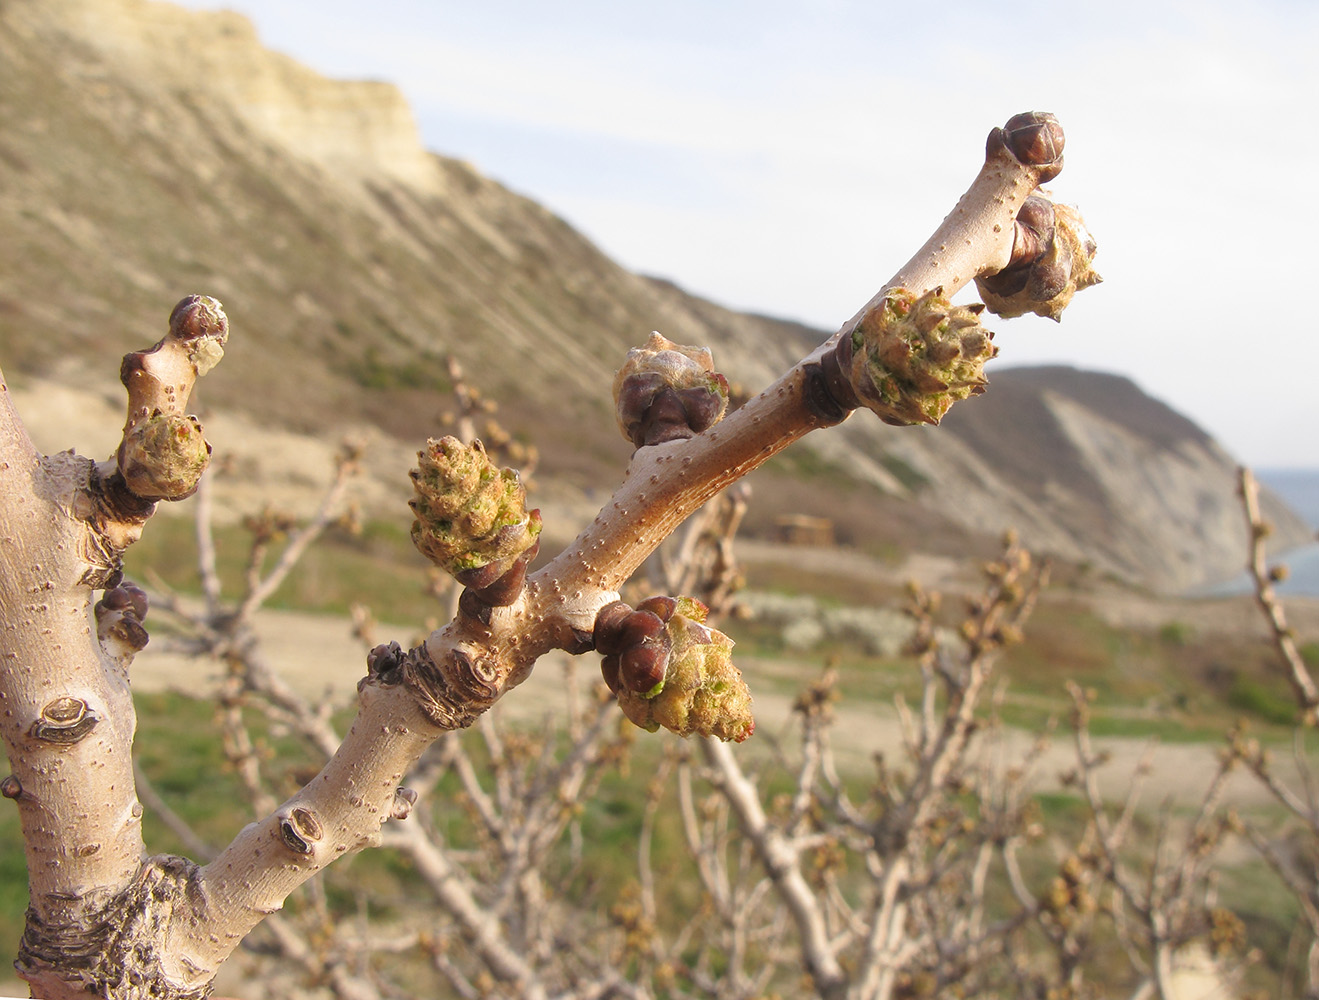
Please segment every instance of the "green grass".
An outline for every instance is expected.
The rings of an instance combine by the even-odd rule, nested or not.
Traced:
[[[1250,718],[1253,731],[1268,743],[1286,739],[1294,714],[1267,654],[1251,643],[1204,637],[1177,620],[1146,632],[1115,629],[1075,598],[1048,594],[1027,626],[1025,642],[1010,648],[996,666],[995,679],[1008,682],[999,717],[1008,725],[1035,732],[1071,711],[1065,681],[1073,679],[1093,691],[1091,730],[1096,735],[1206,743],[1206,760],[1238,716]],[[137,757],[159,792],[210,844],[225,844],[247,821],[240,782],[221,754],[213,705],[176,695],[140,695]],[[270,603],[274,607],[341,615],[364,594],[378,614],[418,622],[437,613],[437,604],[425,593],[426,565],[412,549],[404,522],[372,521],[355,537],[335,529],[311,551]],[[635,853],[646,782],[659,763],[664,741],[640,738],[626,766],[606,769],[597,793],[581,804],[577,819],[589,850],[586,864],[557,853],[546,862],[545,877],[578,900],[596,899],[604,909],[636,878]],[[890,705],[898,693],[911,703],[920,695],[920,671],[908,657],[881,658],[839,641],[804,654],[787,650],[777,629],[752,621],[726,624],[747,661],[753,689],[793,696],[828,663],[838,674],[838,693],[851,704]],[[334,866],[323,880],[331,908],[346,914],[369,898],[372,912],[381,916],[408,912],[425,898],[404,862],[390,851],[369,851]],[[1273,968],[1282,963],[1294,901],[1261,870],[1223,870],[1223,898],[1238,910]],[[197,590],[191,522],[157,517],[128,560],[129,578],[143,579],[148,564],[178,590]],[[687,875],[688,858],[671,785],[661,804],[652,860],[671,914],[687,914],[700,904],[700,891]],[[897,587],[753,566],[753,586],[811,593],[824,604],[902,604]],[[15,949],[25,903],[22,851],[14,810],[0,810],[0,948]],[[278,794],[292,793],[320,763],[254,714],[249,719]],[[436,795],[432,818],[448,844],[458,849],[475,846],[476,836],[451,777]],[[1035,808],[1052,838],[1074,838],[1085,820],[1079,800],[1062,792],[1036,797]],[[232,525],[217,530],[221,575],[228,595],[240,592],[246,532]],[[143,830],[151,851],[180,851],[172,834],[148,811]],[[786,771],[767,764],[761,778],[768,799],[789,787]],[[1033,860],[1027,877],[1044,879],[1052,862],[1041,855]],[[865,776],[844,775],[858,802],[866,800]],[[946,624],[955,624],[956,602],[949,601]],[[1319,657],[1319,646],[1310,645],[1306,657]]]
[[[24,917],[28,899],[25,855],[17,810],[6,801],[0,811],[0,955],[7,963],[17,952],[24,925]]]
[[[174,693],[138,696],[139,732],[134,752],[159,794],[211,844],[223,844],[250,820],[238,779],[223,757],[212,704]],[[581,804],[577,817],[587,851],[584,864],[577,864],[565,850],[553,853],[541,870],[548,884],[561,888],[569,898],[601,915],[636,879],[636,849],[647,784],[674,740],[637,736],[624,763],[604,767],[597,792]],[[428,900],[404,859],[390,851],[367,851],[334,865],[322,878],[332,914],[353,915],[368,900],[370,913],[382,919],[416,916]],[[1258,975],[1266,985],[1284,960],[1295,904],[1261,864],[1249,861],[1220,870],[1221,898],[1245,920],[1252,944],[1263,948],[1268,960]],[[676,926],[701,905],[701,890],[691,875],[674,787],[671,781],[662,792],[651,858],[661,894],[662,922]],[[0,948],[13,953],[22,927],[25,879],[15,811],[0,812]],[[305,780],[320,762],[254,712],[248,716],[266,770],[282,794]],[[456,779],[448,775],[430,801],[431,817],[448,846],[460,851],[475,846],[479,837],[463,806]],[[1085,824],[1086,810],[1077,797],[1062,791],[1035,796],[1033,810],[1052,843],[1076,843]],[[792,788],[790,772],[770,755],[755,757],[763,798],[770,810]],[[1023,862],[1028,885],[1041,888],[1056,870],[1057,857],[1043,844],[1024,853]],[[149,810],[144,817],[144,833],[150,851],[181,851],[173,836]],[[861,662],[840,661],[840,689],[849,700],[864,696],[849,687],[849,672],[862,670]],[[868,801],[866,778],[845,775],[854,802]],[[466,737],[479,772],[485,773],[486,756],[479,738]],[[850,895],[860,874],[854,857],[844,867],[844,891]],[[294,914],[305,904],[297,895],[288,904]],[[967,815],[975,816],[975,802],[966,801]],[[1153,828],[1142,823],[1142,835]]]
[[[439,605],[426,591],[429,565],[411,546],[408,523],[376,520],[365,523],[358,537],[333,527],[311,548],[266,605],[272,608],[347,616],[354,603],[365,602],[379,615],[394,620],[420,622],[436,615]],[[194,524],[189,518],[154,518],[140,541],[129,550],[125,559],[125,577],[149,583],[156,576],[174,590],[194,594],[200,593],[200,577],[196,567]],[[239,524],[216,527],[217,568],[225,595],[233,600],[241,595],[251,536]],[[285,542],[275,544],[264,562],[267,569],[273,565]]]
[[[1242,716],[1252,721],[1266,740],[1283,739],[1295,718],[1288,692],[1273,670],[1267,651],[1245,641],[1200,637],[1186,624],[1173,620],[1148,633],[1111,626],[1080,601],[1065,595],[1046,595],[1027,626],[1025,642],[1007,649],[995,667],[995,676],[1009,685],[1001,717],[1010,725],[1034,731],[1071,711],[1066,683],[1073,680],[1092,692],[1092,729],[1096,735],[1150,737],[1176,742],[1215,741]],[[310,551],[269,603],[271,607],[345,616],[355,602],[365,600],[377,615],[395,620],[420,622],[436,616],[440,607],[426,591],[428,566],[411,546],[406,522],[370,520],[356,537],[334,528]],[[827,659],[840,671],[840,685],[848,697],[889,702],[896,692],[911,697],[919,692],[919,675],[910,659],[882,659],[838,641],[803,654],[785,650],[778,628],[741,620],[727,625],[742,654],[764,660],[770,667],[758,681],[790,695]],[[864,582],[767,563],[748,567],[751,587],[811,595],[823,605],[901,606],[901,589],[880,581]],[[181,518],[157,518],[126,560],[127,576],[143,580],[148,565],[176,590],[198,591],[192,523]],[[235,525],[217,529],[220,574],[227,594],[239,594],[247,542],[245,530]],[[950,602],[948,625],[955,625],[955,602]]]

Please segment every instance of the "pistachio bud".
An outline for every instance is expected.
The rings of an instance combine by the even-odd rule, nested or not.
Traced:
[[[611,691],[615,693],[622,689],[644,694],[655,692],[663,682],[670,649],[665,623],[672,614],[671,608],[665,615],[661,604],[660,610],[634,609],[620,601],[604,606],[597,615],[591,641],[595,649],[604,656],[601,666],[603,676]],[[646,605],[652,605],[666,599],[651,599]]]
[[[495,469],[479,440],[467,447],[451,436],[428,440],[426,448],[418,454],[419,466],[410,473],[416,494],[410,503],[416,517],[412,529],[412,540],[423,556],[474,589],[490,585],[506,573],[536,542],[541,529],[539,510],[526,511],[524,490],[515,471]]]
[[[200,423],[192,415],[166,414],[156,410],[126,429],[117,458],[119,469],[129,490],[144,500],[182,500],[195,492],[209,460],[212,447],[204,440]]]
[[[684,737],[696,734],[740,742],[754,732],[750,691],[731,658],[732,641],[720,632],[703,625],[708,610],[697,600],[681,597],[676,599],[671,616],[663,624],[670,648],[661,681],[641,694],[627,684],[629,648],[619,655],[619,684],[616,691],[620,706],[627,717],[638,726],[653,732],[662,726]]]
[[[1037,183],[1045,183],[1057,176],[1062,168],[1065,134],[1055,116],[1047,112],[1027,112],[1012,116],[1002,129],[1003,142],[1016,159],[1021,163],[1042,168]]]
[[[1078,209],[1057,203],[1037,192],[1026,200],[1017,215],[1017,228],[1011,264],[998,273],[976,278],[979,293],[990,311],[1005,318],[1012,318],[1029,312],[1058,321],[1078,290],[1100,283],[1102,279],[1092,266],[1098,245],[1086,228]]]
[[[170,334],[188,347],[190,359],[196,368],[198,377],[207,374],[222,357],[229,330],[228,320],[220,303],[208,296],[194,294],[184,297],[172,310],[169,323]]]
[[[877,413],[887,424],[904,425],[919,423],[937,424],[953,403],[985,390],[984,362],[998,354],[991,333],[978,325],[979,307],[954,306],[942,297],[939,287],[919,297],[907,289],[895,288],[865,314],[850,336],[841,337],[835,357],[861,403]]]
[[[623,366],[616,375],[613,388],[618,422],[624,436],[638,448],[692,437],[722,419],[727,407],[729,392],[727,381],[723,375],[714,371],[711,353],[707,348],[678,346],[655,332],[643,347],[630,350]]]

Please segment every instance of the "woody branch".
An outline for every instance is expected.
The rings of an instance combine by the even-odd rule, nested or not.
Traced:
[[[628,418],[638,446],[624,483],[578,540],[542,570],[525,577],[540,525],[535,513],[499,523],[485,561],[450,552],[448,567],[468,587],[454,621],[408,652],[393,644],[373,650],[359,690],[359,715],[322,773],[265,819],[250,826],[201,870],[180,859],[155,859],[144,866],[128,759],[132,713],[124,676],[144,607],[129,594],[107,595],[99,612],[107,651],[94,648],[77,669],[47,661],[36,674],[58,679],[68,694],[42,704],[27,690],[26,724],[4,730],[16,777],[10,786],[24,811],[30,870],[40,872],[72,836],[98,858],[95,871],[75,864],[60,869],[67,889],[89,913],[111,896],[153,916],[137,926],[169,928],[153,974],[177,996],[199,995],[240,938],[304,881],[336,858],[377,841],[386,818],[405,811],[397,782],[439,734],[468,725],[528,676],[538,657],[554,648],[580,653],[606,642],[621,650],[656,648],[649,617],[635,636],[636,612],[617,612],[606,629],[601,612],[617,605],[618,589],[660,542],[707,500],[807,432],[837,423],[862,404],[893,423],[936,422],[951,403],[983,389],[980,365],[994,353],[972,310],[949,306],[944,299],[975,278],[1004,314],[1029,309],[1053,316],[1077,288],[1099,280],[1088,267],[1094,247],[1077,219],[1036,192],[1061,169],[1063,134],[1052,116],[1031,113],[990,132],[984,165],[970,188],[928,242],[841,331],[721,424],[690,420],[686,397],[664,388]],[[38,459],[4,395],[0,409],[0,445],[7,460],[0,486],[36,508],[61,510],[73,527],[61,539],[27,532],[22,553],[3,553],[31,594],[46,578],[38,562],[47,551],[100,552],[92,567],[64,566],[59,608],[41,613],[64,620],[58,650],[86,644],[69,625],[84,609],[91,587],[115,583],[113,568],[157,501],[195,490],[206,450],[195,424],[182,416],[192,373],[205,370],[217,357],[191,346],[188,364],[167,366],[188,338],[171,333],[172,341],[124,366],[130,393],[129,425],[113,471],[85,464],[59,471],[64,491],[53,495],[47,481],[61,460]],[[23,754],[43,739],[67,757],[70,731],[80,745],[98,747],[96,767],[113,757],[117,804],[73,809],[57,840],[41,810],[65,791],[42,782]],[[25,974],[56,998],[62,982],[42,971],[45,952],[31,947]],[[645,612],[667,630],[683,616],[670,602]],[[519,506],[515,482],[496,500],[500,517]],[[68,921],[62,905],[53,907],[51,941]],[[8,544],[28,526],[1,522]],[[131,635],[125,648],[113,646],[114,630]],[[34,625],[25,606],[10,619]]]

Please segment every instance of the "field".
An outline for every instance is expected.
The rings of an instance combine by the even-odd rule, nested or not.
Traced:
[[[1292,714],[1252,603],[1244,599],[1193,600],[1158,597],[1059,567],[1019,645],[1010,647],[995,670],[993,751],[1007,759],[1024,753],[1039,732],[1057,730],[1033,769],[1037,806],[1047,826],[1074,833],[1083,810],[1060,778],[1074,765],[1075,752],[1065,727],[1071,704],[1065,683],[1073,679],[1091,692],[1095,744],[1111,757],[1101,785],[1113,800],[1122,797],[1147,754],[1154,754],[1141,802],[1152,818],[1161,808],[1184,813],[1196,805],[1213,772],[1224,734],[1242,720],[1285,761]],[[841,767],[862,783],[876,755],[901,761],[904,750],[894,700],[918,698],[919,680],[911,658],[903,654],[897,615],[867,633],[867,609],[901,609],[908,576],[946,593],[947,625],[956,625],[961,598],[976,588],[977,568],[940,557],[874,558],[843,550],[795,548],[748,540],[740,545],[750,604],[762,613],[726,624],[756,698],[758,734],[741,752],[762,761],[792,740],[791,701],[827,666],[836,671],[839,694],[833,740]],[[365,650],[347,620],[351,604],[362,601],[384,620],[415,624],[377,626],[377,639],[410,642],[440,607],[426,591],[427,574],[398,524],[375,520],[358,533],[332,529],[271,602],[259,629],[266,654],[307,698],[328,697],[346,719]],[[133,668],[139,707],[138,761],[156,789],[208,844],[224,843],[247,819],[240,784],[220,745],[213,696],[222,668],[170,652],[168,617],[150,619],[154,639]],[[622,880],[641,817],[644,786],[627,775],[648,771],[671,737],[638,735],[630,764],[605,781],[583,815],[583,834],[599,845],[600,878]],[[1220,874],[1223,897],[1242,915],[1271,967],[1283,964],[1295,904],[1248,851],[1234,849]],[[408,874],[392,851],[368,852],[333,870],[322,889],[332,908],[348,913],[369,894],[376,918],[395,919],[409,908]],[[129,576],[187,599],[197,591],[189,519],[160,518],[129,559]],[[502,722],[516,729],[565,711],[563,671],[575,669],[582,684],[592,681],[595,657],[589,654],[575,667],[552,656],[498,708]],[[14,950],[25,900],[21,845],[12,812],[0,814],[0,949]],[[267,766],[289,793],[318,766],[285,733],[252,715]],[[235,524],[219,529],[222,575],[233,593],[243,572],[243,529]],[[1244,812],[1272,820],[1275,809],[1260,786],[1241,773],[1228,788],[1230,803]],[[1310,659],[1319,659],[1319,602],[1297,601],[1290,609]],[[183,851],[176,837],[147,810],[148,845],[154,850]],[[678,835],[660,826],[659,855],[682,850]]]

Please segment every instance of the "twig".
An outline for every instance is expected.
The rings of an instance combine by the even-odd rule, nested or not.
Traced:
[[[1249,469],[1243,466],[1239,470],[1239,488],[1247,520],[1250,542],[1247,570],[1252,579],[1256,599],[1270,628],[1273,642],[1288,672],[1288,677],[1307,724],[1316,725],[1316,711],[1319,707],[1319,689],[1312,678],[1296,644],[1294,634],[1287,625],[1284,612],[1273,586],[1274,578],[1267,566],[1265,543],[1269,530],[1260,513],[1258,484]]]

